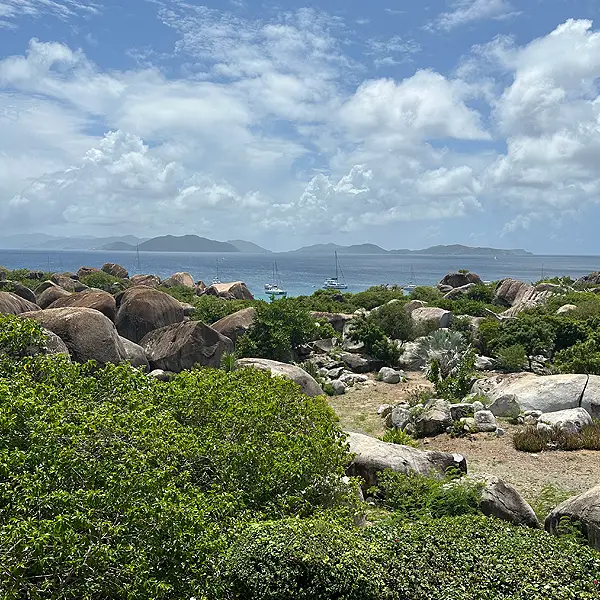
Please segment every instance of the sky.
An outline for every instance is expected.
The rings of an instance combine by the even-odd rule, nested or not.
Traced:
[[[600,3],[595,0],[326,0],[319,2],[224,0],[199,2],[172,0],[0,0],[0,225],[3,235],[30,232],[75,236],[194,234],[220,240],[246,239],[278,251],[315,243],[374,243],[389,249],[418,248],[448,243],[523,249],[542,254],[600,254]]]

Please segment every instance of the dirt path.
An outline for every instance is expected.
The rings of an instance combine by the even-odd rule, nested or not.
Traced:
[[[529,502],[538,503],[542,494],[570,495],[582,492],[600,483],[600,452],[586,451],[563,452],[555,451],[530,454],[515,450],[512,443],[512,434],[519,428],[504,422],[502,426],[507,433],[500,438],[493,434],[478,434],[456,439],[443,435],[419,441],[423,450],[436,450],[462,453],[467,459],[469,472],[494,474],[515,486]],[[338,415],[343,428],[377,436],[383,435],[385,428],[381,419],[377,414],[378,407],[383,404],[395,404],[405,399],[416,390],[430,388],[430,384],[423,377],[421,373],[408,373],[408,382],[404,384],[390,385],[377,382],[365,388],[351,391],[343,396],[330,398],[330,403]]]

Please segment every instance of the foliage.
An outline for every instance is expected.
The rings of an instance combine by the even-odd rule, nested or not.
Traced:
[[[92,365],[70,364],[60,357],[39,356],[12,363],[6,360],[0,363],[0,453],[2,468],[0,495],[0,586],[4,598],[184,598],[211,593],[215,586],[215,560],[227,546],[227,531],[246,520],[309,514],[338,502],[346,457],[344,438],[323,398],[306,398],[293,382],[248,368],[228,374],[215,369],[182,373],[169,383],[157,382],[129,366],[110,366],[99,371]]]
[[[102,271],[96,271],[85,276],[80,279],[81,283],[91,288],[97,288],[112,293],[124,289],[125,285],[125,281]]]
[[[545,519],[552,510],[564,501],[575,494],[551,484],[544,485],[539,493],[530,504],[537,516],[539,521],[543,523]]]
[[[394,511],[395,518],[413,520],[470,514],[481,514],[479,507],[481,499],[482,486],[469,480],[457,478],[453,473],[443,478],[429,477],[413,473],[407,475],[389,470],[385,470],[379,477],[379,489],[377,493],[383,497],[382,503],[387,508]]]
[[[419,286],[412,291],[410,295],[410,300],[420,300],[425,302],[430,305],[435,306],[439,306],[439,303],[443,302],[444,300],[443,294],[437,288],[433,287],[429,287]]]
[[[237,368],[237,359],[235,353],[225,352],[221,358],[220,365],[221,369],[222,369],[226,372],[234,372]]]
[[[432,360],[427,376],[430,381],[434,384],[436,391],[436,395],[451,402],[459,402],[470,393],[475,376],[475,364],[476,356],[473,349],[468,349],[461,357],[455,369],[451,371],[450,375],[444,378],[440,377],[439,363],[436,359]]]
[[[553,428],[552,431],[540,430],[533,426],[528,426],[522,430],[514,433],[513,438],[513,444],[515,448],[520,451],[537,453],[546,450],[600,450],[600,420],[595,420],[591,425],[587,425],[583,427],[580,433],[574,434],[566,433],[562,431],[557,427]]]
[[[45,272],[41,278],[42,279],[32,279],[30,276],[32,272],[28,269],[18,269],[10,271],[0,267],[0,272],[5,273],[7,280],[17,282],[33,290],[43,281],[50,279],[53,273],[49,272]]]
[[[467,344],[472,344],[475,342],[475,338],[473,326],[468,316],[455,316],[452,320],[450,327],[450,330],[460,333]]]
[[[393,367],[397,365],[400,355],[400,350],[394,342],[390,341],[384,333],[369,317],[361,316],[354,319],[352,331],[350,333],[350,339],[364,344],[365,350],[370,356],[377,360],[381,361],[385,364]]]
[[[392,300],[399,300],[404,303],[406,299],[403,289],[396,285],[391,286],[383,285],[371,287],[364,291],[352,295],[351,302],[358,308],[363,308],[370,310],[388,303]]]
[[[468,348],[462,335],[458,332],[449,330],[439,329],[426,338],[420,340],[416,353],[428,366],[426,373],[430,370],[431,366],[435,363],[437,367],[439,378],[444,379],[456,373],[462,358]]]
[[[501,348],[497,351],[496,355],[499,365],[504,369],[511,372],[517,372],[522,370],[526,363],[527,357],[524,346],[517,344],[510,346]]]
[[[315,321],[307,310],[300,307],[294,301],[283,298],[270,303],[260,302],[255,304],[256,312],[252,325],[244,336],[237,342],[237,352],[239,356],[263,358],[286,362],[293,360],[295,353],[299,346],[316,339],[336,337],[336,333],[328,323]]]
[[[495,286],[488,284],[478,283],[468,290],[465,295],[470,300],[487,304],[492,304],[494,300],[495,294]]]
[[[553,362],[553,367],[556,372],[563,373],[576,373],[600,375],[600,333],[594,333],[585,341],[576,344],[557,353]]]
[[[430,400],[436,396],[433,390],[427,387],[423,386],[416,386],[408,391],[405,401],[412,407],[421,404],[426,404]]]
[[[381,438],[382,441],[395,444],[413,447],[417,448],[419,445],[418,441],[411,437],[409,434],[402,430],[398,429],[388,429],[385,433]]]
[[[405,310],[403,301],[395,301],[384,305],[372,311],[368,317],[368,320],[381,330],[388,338],[395,340],[403,340],[405,341],[413,339],[413,327],[412,320]]]
[[[282,600],[286,598],[301,600],[330,599],[378,600],[385,597],[384,572],[385,567],[374,560],[373,546],[355,532],[325,520],[307,520],[289,519],[287,520],[253,525],[230,550],[224,563],[225,577],[232,599],[247,600]]]
[[[21,358],[33,354],[37,354],[44,346],[46,337],[41,327],[37,322],[30,319],[22,319],[16,316],[10,315],[0,315],[0,353],[15,358]]]
[[[215,296],[209,295],[197,296],[194,289],[183,286],[176,286],[169,288],[158,288],[163,292],[168,294],[182,302],[190,304],[195,307],[195,311],[192,315],[192,319],[204,322],[209,325],[227,316],[245,308],[258,304],[258,302],[247,300],[226,300]]]

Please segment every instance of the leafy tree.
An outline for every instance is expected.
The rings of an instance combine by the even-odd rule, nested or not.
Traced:
[[[385,334],[370,318],[364,316],[360,316],[354,319],[352,329],[350,333],[350,339],[357,342],[362,342],[368,355],[390,366],[396,366],[399,360],[401,352],[397,345],[388,338]]]
[[[409,314],[407,314],[402,301],[396,301],[386,304],[372,311],[367,319],[381,330],[387,337],[397,340],[411,340],[413,336],[413,324]]]

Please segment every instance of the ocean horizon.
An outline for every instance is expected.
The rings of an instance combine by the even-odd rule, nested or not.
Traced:
[[[309,295],[322,286],[325,280],[335,274],[335,262],[333,254],[273,253],[266,254],[234,253],[229,254],[203,253],[140,252],[139,257],[135,252],[79,250],[27,250],[0,250],[0,265],[12,270],[23,268],[56,272],[76,272],[81,266],[100,267],[107,262],[119,263],[132,274],[149,273],[165,278],[179,271],[189,272],[195,279],[210,283],[217,273],[222,281],[244,281],[256,297],[265,297],[263,284],[272,282],[273,264],[276,260],[282,286],[290,296]],[[577,278],[600,269],[600,256],[550,255],[503,256],[460,256],[420,254],[400,255],[344,254],[339,257],[342,274],[350,292],[358,292],[375,285],[383,284],[404,286],[410,283],[418,285],[434,285],[448,272],[466,269],[476,273],[485,281],[494,281],[509,277],[529,282],[549,277],[566,276]]]

